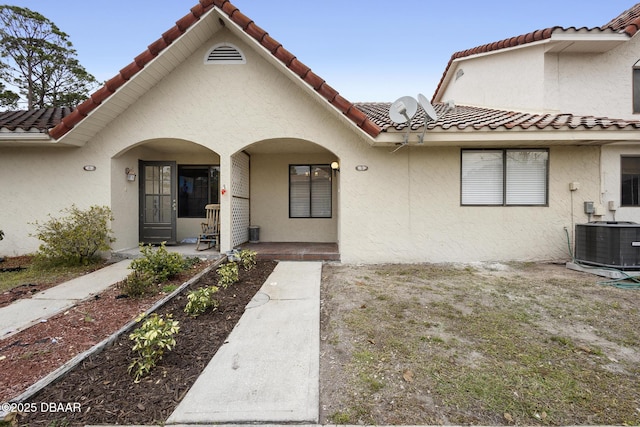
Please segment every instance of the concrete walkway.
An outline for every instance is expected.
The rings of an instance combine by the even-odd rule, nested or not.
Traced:
[[[167,425],[248,423],[317,424],[319,419],[319,339],[321,262],[280,262],[251,302],[239,322],[182,401],[167,421]]]
[[[7,306],[0,308],[0,338],[5,338],[27,328],[32,325],[66,310],[83,300],[100,293],[112,285],[124,279],[130,272],[129,268],[130,260],[124,260],[91,273],[37,293],[30,298],[20,299]]]

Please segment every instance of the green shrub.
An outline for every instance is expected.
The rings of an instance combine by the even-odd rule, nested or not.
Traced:
[[[137,271],[134,271],[127,276],[119,285],[120,288],[123,293],[131,297],[141,297],[149,293],[153,287],[153,277]]]
[[[99,251],[109,250],[111,244],[116,240],[111,235],[112,231],[109,227],[109,222],[114,220],[111,210],[105,206],[92,206],[87,210],[81,210],[74,205],[64,210],[69,215],[59,218],[54,218],[49,215],[50,220],[42,224],[35,222],[36,232],[33,236],[44,242],[40,246],[37,255],[40,261],[47,263],[73,266],[74,265],[86,265],[98,258],[95,254]]]
[[[160,247],[154,249],[152,245],[140,245],[140,250],[143,256],[133,260],[130,267],[135,271],[151,278],[154,283],[160,283],[165,281],[188,268],[191,262],[187,262],[181,254],[173,252],[168,252],[163,241]]]
[[[237,263],[231,262],[223,265],[216,270],[219,276],[219,280],[218,285],[225,289],[232,284],[238,281],[238,276],[239,272]]]
[[[214,285],[210,287],[204,287],[194,291],[191,291],[187,296],[188,301],[185,307],[184,311],[193,317],[196,317],[205,312],[210,307],[216,309],[218,305],[218,301],[213,298],[213,295],[220,289]]]
[[[255,266],[257,262],[256,260],[257,252],[245,249],[238,252],[237,256],[239,259],[239,261],[245,271],[249,271]]]
[[[179,331],[179,322],[173,320],[171,315],[167,315],[167,320],[154,312],[140,327],[136,329],[129,335],[129,339],[133,341],[134,345],[132,351],[137,352],[138,356],[133,361],[128,368],[129,373],[134,375],[134,382],[138,383],[142,377],[148,374],[157,364],[162,357],[165,350],[169,351],[175,346],[176,342],[174,337]],[[145,317],[144,314],[135,319],[139,322]]]

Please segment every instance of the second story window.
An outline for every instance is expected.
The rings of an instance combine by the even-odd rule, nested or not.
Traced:
[[[633,75],[632,74],[633,84],[633,113],[640,113],[640,60],[634,66],[632,71]]]

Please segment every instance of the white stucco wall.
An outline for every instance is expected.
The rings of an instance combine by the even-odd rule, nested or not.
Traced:
[[[538,111],[570,113],[580,115],[629,119],[639,119],[640,115],[632,113],[632,68],[640,58],[640,38],[636,37],[605,53],[546,52],[548,45],[535,43],[518,48],[506,49],[489,54],[473,56],[455,61],[451,72],[452,78],[440,97],[442,101],[453,100],[457,103],[520,111]],[[461,68],[464,74],[456,80],[455,75]]]
[[[297,154],[293,153],[285,154],[255,154],[251,156],[251,223],[260,227],[260,240],[267,242],[295,242],[300,241],[323,242],[337,242],[338,193],[337,178],[334,174],[332,181],[332,218],[289,218],[289,164],[329,164],[337,159],[332,153],[328,152],[323,154]]]
[[[343,158],[340,178],[341,197],[345,200],[341,205],[341,255],[344,262],[386,262],[390,261],[435,262],[491,260],[532,260],[569,258],[564,226],[570,231],[576,222],[586,222],[587,216],[582,213],[583,202],[599,196],[599,147],[551,147],[550,154],[549,207],[473,207],[460,205],[460,147],[434,148],[413,147],[391,154],[385,149],[365,150],[358,159],[348,164]],[[569,190],[569,182],[580,182],[580,190],[572,194]],[[358,172],[353,168],[357,164],[367,164],[370,169],[365,172]]]
[[[640,156],[640,147],[629,144],[616,144],[603,147],[602,154],[602,183],[601,200],[602,210],[605,215],[602,219],[605,220],[630,221],[640,223],[640,207],[620,207],[621,197],[621,156]],[[616,211],[609,210],[609,201],[613,201]]]
[[[450,72],[453,77],[440,98],[442,102],[452,100],[457,104],[482,106],[503,109],[536,109],[543,104],[544,98],[543,83],[541,77],[544,71],[543,47],[539,46],[533,46],[528,49],[508,49],[489,55],[480,55],[470,58],[466,58],[454,62],[455,66]],[[463,73],[459,78],[455,77],[459,70]]]
[[[545,93],[545,108],[582,115],[630,119],[639,120],[640,115],[633,113],[632,72],[633,66],[640,58],[640,39],[636,37],[612,50],[601,54],[546,54],[547,67]]]
[[[0,227],[5,233],[4,239],[0,241],[0,256],[15,255],[34,252],[41,243],[35,238],[29,236],[37,230],[32,223],[36,221],[45,222],[50,214],[55,217],[62,216],[61,210],[68,208],[73,204],[83,209],[93,205],[110,205],[110,160],[90,151],[53,147],[39,148],[0,148]],[[97,170],[89,172],[83,170],[83,165],[95,165]]]

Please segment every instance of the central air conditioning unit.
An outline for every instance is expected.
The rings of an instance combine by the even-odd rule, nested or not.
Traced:
[[[577,224],[575,231],[575,259],[582,263],[597,266],[608,267],[623,270],[640,270],[640,224],[629,222],[615,222],[597,221],[584,224]]]

